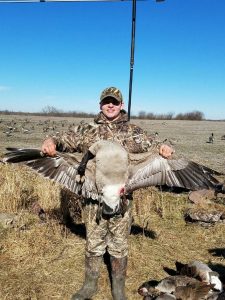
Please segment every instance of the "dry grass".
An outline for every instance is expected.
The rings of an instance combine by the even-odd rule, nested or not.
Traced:
[[[85,238],[77,201],[72,195],[61,190],[59,186],[38,176],[24,167],[12,165],[0,165],[0,212],[12,212],[18,214],[18,221],[15,228],[6,229],[0,228],[0,263],[1,267],[0,276],[0,300],[70,299],[71,294],[81,286],[83,279]],[[184,211],[192,205],[188,201],[186,193],[176,194],[165,192],[161,192],[154,188],[137,190],[134,195],[133,209],[134,221],[129,241],[130,245],[127,280],[126,284],[128,299],[142,299],[137,293],[137,288],[145,281],[152,279],[160,279],[168,274],[163,269],[163,267],[174,269],[176,260],[183,262],[195,259],[211,264],[213,268],[220,272],[223,277],[225,273],[225,261],[220,250],[225,248],[224,244],[225,236],[224,224],[220,223],[208,228],[197,225],[187,225],[183,217]],[[201,122],[169,121],[165,123],[158,121],[141,121],[141,125],[151,132],[158,131],[161,138],[167,137],[175,142],[176,153],[189,157],[223,172],[225,162],[223,141],[218,138],[225,133],[225,127],[223,122]],[[44,136],[40,129],[34,129],[38,132],[25,137],[21,132],[6,138],[2,132],[1,154],[5,146],[39,146]],[[100,280],[99,291],[94,300],[112,299],[106,264],[103,264]],[[36,200],[47,214],[46,222],[42,222],[37,215],[30,211],[31,206]],[[68,202],[70,212],[77,221],[75,225],[69,229],[62,222],[62,213],[67,214]],[[214,144],[205,143],[212,131],[216,138]],[[0,124],[2,128],[9,120],[5,121]],[[220,209],[224,209],[223,205],[216,204]],[[39,123],[38,118],[30,122]],[[75,120],[69,120],[70,124]]]

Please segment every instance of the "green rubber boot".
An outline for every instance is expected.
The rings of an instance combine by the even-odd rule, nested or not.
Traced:
[[[110,255],[112,282],[112,292],[113,300],[127,300],[127,298],[125,294],[125,281],[127,266],[127,256],[122,258],[118,258],[111,256]]]
[[[102,261],[102,256],[97,256],[87,257],[86,255],[85,260],[85,280],[83,285],[81,289],[76,293],[72,296],[71,300],[80,300],[91,299],[97,291],[98,288],[97,285],[100,272],[100,268]]]

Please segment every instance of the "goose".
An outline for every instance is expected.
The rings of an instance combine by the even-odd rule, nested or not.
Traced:
[[[176,299],[189,300],[194,300],[209,299],[210,296],[211,298],[211,290],[213,289],[213,285],[202,282],[197,282],[199,283],[187,285],[183,287],[181,286],[176,287],[174,294],[176,298]],[[212,296],[218,297],[217,293],[215,296],[215,294]]]
[[[119,143],[112,141],[100,140],[92,145],[84,156],[80,153],[70,153],[58,152],[53,158],[42,153],[40,149],[34,149],[6,148],[8,151],[2,159],[2,163],[22,163],[36,171],[40,174],[57,182],[72,192],[85,198],[91,198],[106,204],[106,211],[113,213],[117,210],[123,196],[143,187],[166,185],[170,187],[180,187],[190,190],[211,189],[217,192],[225,193],[225,187],[212,175],[220,175],[222,174],[207,167],[184,158],[174,159],[165,159],[157,153],[151,153],[147,152],[135,154],[128,153]]]
[[[4,131],[3,133],[8,137],[12,136],[12,131]]]
[[[208,143],[213,143],[214,141],[214,134],[212,133],[209,137]]]
[[[26,134],[31,133],[31,130],[22,126],[21,128],[23,133]]]
[[[144,297],[143,300],[167,300],[171,299],[188,300],[198,300],[202,299],[213,300],[220,300],[225,299],[222,284],[219,277],[218,273],[214,272],[210,269],[208,265],[200,261],[195,260],[188,263],[189,264],[184,264],[177,261],[175,262],[176,268],[176,275],[166,277],[158,282],[154,280],[149,281],[142,284],[138,289],[138,293]]]
[[[189,300],[193,300],[208,299],[208,296],[212,296],[210,291],[211,291],[215,285],[202,282],[197,279],[183,275],[176,275],[172,276],[169,276],[161,280],[158,284],[153,287],[149,286],[146,283],[140,287],[139,286],[138,293],[143,296],[144,296],[143,300],[167,300],[174,299]]]
[[[214,286],[214,290],[221,292],[223,291],[222,283],[219,278],[219,274],[211,269],[208,265],[200,261],[194,260],[196,261],[192,261],[187,264],[183,264],[178,262],[174,263],[176,264],[177,272],[179,269],[180,274],[190,276],[194,278],[199,278],[201,282],[205,282],[209,284],[213,284]]]

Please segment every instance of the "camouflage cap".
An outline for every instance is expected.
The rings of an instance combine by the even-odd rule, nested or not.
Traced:
[[[111,87],[104,89],[101,94],[100,99],[100,104],[105,98],[110,97],[111,97],[115,99],[119,102],[122,103],[123,101],[122,93],[121,92],[118,88],[114,87]]]

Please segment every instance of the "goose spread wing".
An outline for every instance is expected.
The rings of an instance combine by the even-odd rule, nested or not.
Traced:
[[[145,154],[130,155],[129,176],[125,188],[126,192],[131,192],[137,189],[144,187],[162,185],[166,185],[170,187],[179,187],[192,190],[205,189],[213,189],[217,190],[222,188],[222,192],[225,192],[224,186],[212,175],[222,175],[217,172],[204,166],[185,159],[166,159],[158,155]],[[98,199],[98,191],[96,187],[95,172],[95,159],[89,161],[86,167],[85,174],[85,180],[83,184],[76,181],[77,170],[82,159],[82,154],[76,153],[65,153],[57,152],[56,156],[52,157],[46,156],[38,149],[29,149],[7,148],[8,152],[2,160],[3,162],[16,163],[23,163],[45,177],[49,178],[65,187],[74,193],[82,196],[86,198]]]
[[[131,192],[139,188],[151,186],[164,185],[171,187],[179,187],[192,190],[205,189],[214,189],[220,182],[212,175],[220,175],[219,173],[204,166],[188,160],[182,158],[180,159],[165,159],[159,155],[155,155],[155,156],[139,164],[136,163],[131,170],[130,174],[131,174],[125,187],[127,192]]]
[[[11,148],[7,148],[8,152],[7,152],[2,160],[5,163],[21,163],[25,165],[34,170],[43,176],[48,178],[60,184],[74,193],[86,197],[90,197],[93,199],[97,199],[98,196],[95,184],[94,171],[94,163],[90,161],[88,165],[85,174],[85,180],[83,184],[82,184],[76,180],[77,170],[82,157],[80,153],[65,153],[57,152],[56,156],[52,157],[45,155],[38,149],[27,149]]]

